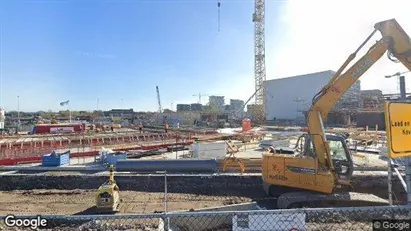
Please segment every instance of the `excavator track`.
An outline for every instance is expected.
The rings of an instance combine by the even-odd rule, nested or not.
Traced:
[[[318,207],[324,207],[337,206],[341,207],[364,206],[368,206],[389,205],[388,201],[375,195],[371,194],[352,192],[345,192],[330,194],[330,195],[313,192],[291,192],[280,195],[277,199],[277,208],[282,209],[296,208],[307,207],[313,208]]]

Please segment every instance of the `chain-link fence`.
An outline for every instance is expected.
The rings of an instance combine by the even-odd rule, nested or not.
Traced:
[[[391,223],[378,221],[377,220],[410,219],[410,206],[380,206],[378,207],[356,207],[334,208],[302,209],[276,210],[236,211],[222,211],[171,213],[131,215],[85,215],[61,216],[45,215],[40,217],[32,216],[18,216],[20,217],[5,216],[1,217],[2,221],[1,228],[8,230],[24,230],[23,225],[27,229],[58,230],[116,230],[167,231],[171,230],[176,231],[226,231],[233,230],[243,231],[247,230],[260,231],[274,231],[331,230],[335,231],[340,230],[374,230],[380,230],[375,228],[383,228]],[[404,228],[408,224],[402,224]]]

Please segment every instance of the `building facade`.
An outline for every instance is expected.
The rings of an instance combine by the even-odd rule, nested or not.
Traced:
[[[230,99],[230,110],[234,111],[235,112],[240,111],[238,112],[244,111],[243,105],[244,107],[244,101],[242,100],[234,99]]]
[[[199,103],[194,103],[190,105],[191,112],[192,111],[202,111],[203,109],[203,105]]]
[[[219,111],[223,112],[225,109],[225,97],[223,96],[209,96],[209,105],[212,107],[216,107]]]
[[[358,110],[361,104],[361,85],[360,80],[357,80],[347,91],[341,98],[337,103],[335,107],[336,110],[347,110],[354,111]]]
[[[269,80],[264,83],[266,89],[265,93],[266,117],[267,121],[278,120],[297,120],[301,119],[304,120],[304,111],[308,110],[311,106],[313,97],[323,88],[335,73],[333,70],[319,72],[284,78]],[[343,107],[349,107],[346,105],[357,105],[360,97],[360,83],[358,80],[347,92],[337,104],[335,108]]]
[[[192,110],[191,109],[191,105],[189,104],[178,104],[176,105],[177,111],[177,112],[188,111]]]

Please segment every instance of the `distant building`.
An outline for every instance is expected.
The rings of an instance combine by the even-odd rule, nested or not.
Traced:
[[[190,111],[191,107],[191,105],[189,104],[177,104],[177,111],[180,112],[186,111]]]
[[[304,119],[303,111],[307,111],[310,107],[314,96],[325,86],[335,73],[334,71],[328,70],[325,71],[289,77],[285,78],[275,79],[265,81],[265,103],[266,119],[270,121],[275,119],[278,120],[287,120]],[[334,109],[353,109],[358,108],[361,94],[360,89],[360,82],[358,79],[357,82],[345,93],[337,104]]]
[[[211,107],[215,106],[219,111],[224,111],[225,107],[225,97],[223,96],[209,96],[209,103]]]
[[[203,105],[199,103],[194,103],[190,105],[191,112],[192,111],[202,111],[203,109]]]
[[[113,116],[115,117],[123,115],[124,116],[130,116],[134,115],[134,110],[132,109],[111,109],[111,110],[105,113],[106,114],[109,116]]]
[[[133,118],[135,113],[133,109],[112,109],[109,111],[104,112],[104,115],[107,116],[111,117],[113,121],[114,120],[117,121],[123,119],[131,119]]]
[[[360,106],[361,110],[373,110],[378,109],[383,110],[383,104],[385,100],[382,91],[377,89],[373,89],[375,90],[363,90],[361,91],[361,95]]]
[[[355,111],[359,109],[361,102],[361,84],[360,80],[357,80],[347,91],[346,93],[342,95],[341,99],[336,104],[334,109],[339,110],[343,109],[347,109]]]
[[[244,106],[244,101],[242,100],[234,99],[230,99],[230,110],[235,111],[233,112],[241,111],[239,110],[244,111],[244,107],[242,110],[243,104]]]

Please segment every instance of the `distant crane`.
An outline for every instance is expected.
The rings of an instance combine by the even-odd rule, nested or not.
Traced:
[[[207,94],[203,94],[199,93],[198,95],[193,95],[194,97],[198,97],[198,103],[201,104],[202,102],[202,96],[209,96]]]
[[[163,110],[162,109],[161,100],[160,95],[159,88],[160,87],[156,86],[157,97],[158,105],[158,110],[160,114],[161,114]]]
[[[157,98],[158,103],[158,107],[159,115],[162,115],[163,119],[163,123],[164,125],[167,121],[167,117],[168,116],[164,115],[161,103],[160,92],[159,93],[159,88],[160,87],[156,86]]]

